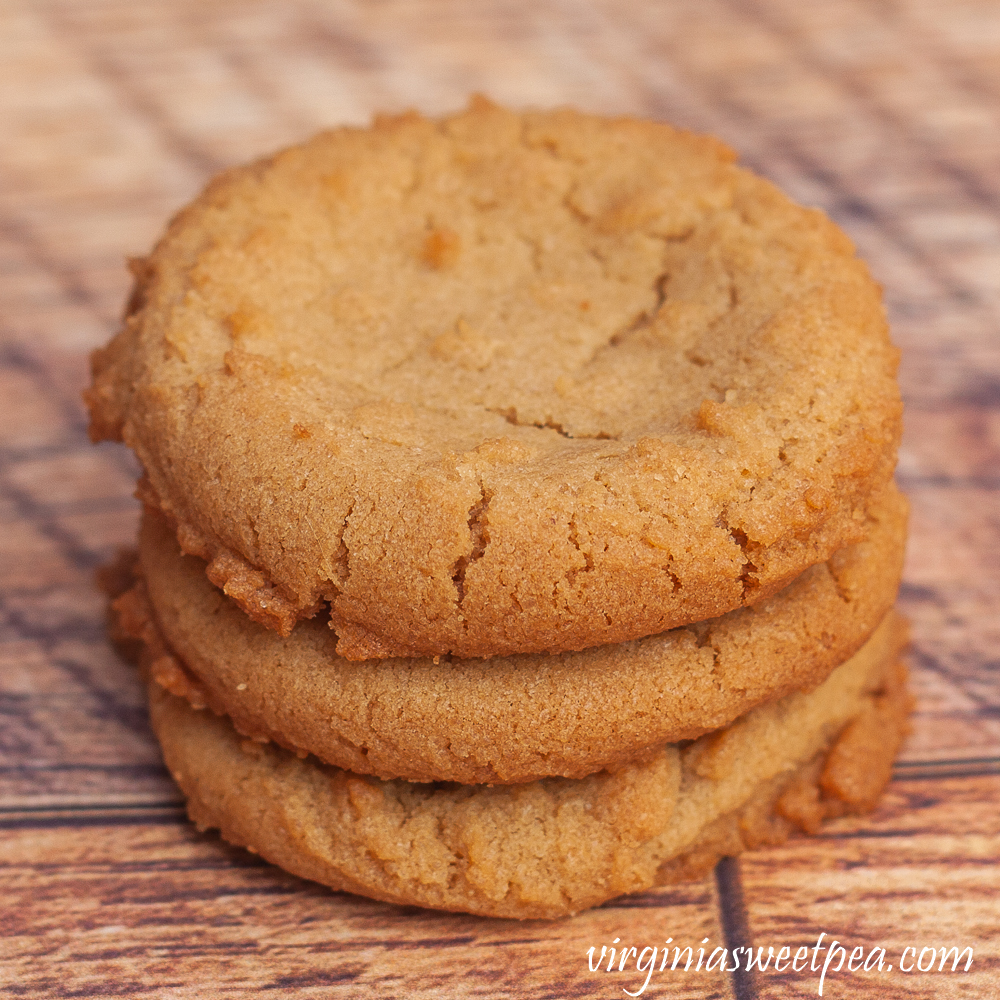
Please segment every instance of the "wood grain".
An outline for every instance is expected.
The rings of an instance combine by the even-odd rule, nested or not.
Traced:
[[[632,0],[379,0],[172,0],[9,0],[0,13],[0,541],[0,996],[344,996],[611,997],[642,986],[636,973],[590,973],[587,947],[722,939],[721,913],[732,915],[741,873],[748,916],[741,932],[757,946],[812,940],[821,932],[871,948],[969,943],[977,956],[969,974],[841,974],[829,980],[831,996],[982,997],[996,994],[1000,842],[995,805],[1000,787],[1000,348],[1000,8],[983,0],[815,0],[677,0],[669,3]],[[793,196],[826,209],[851,235],[885,289],[908,410],[899,477],[912,502],[911,541],[900,602],[913,626],[914,727],[885,803],[871,817],[839,821],[823,835],[748,855],[719,882],[645,894],[557,924],[516,924],[390,908],[307,885],[188,827],[147,726],[140,686],[107,644],[93,571],[135,535],[134,463],[123,448],[89,445],[79,393],[87,378],[87,353],[113,333],[128,286],[123,257],[146,252],[167,219],[216,171],[330,126],[413,105],[431,114],[458,107],[477,89],[514,105],[571,103],[596,111],[650,115],[721,136]],[[816,974],[732,979],[668,971],[652,976],[646,996],[815,996]]]
[[[493,920],[389,906],[333,892],[295,878],[166,816],[161,824],[121,817],[113,824],[91,826],[70,839],[64,829],[43,826],[2,831],[2,872],[9,894],[0,922],[11,980],[24,995],[43,998],[99,994],[130,997],[169,987],[169,996],[280,994],[341,997],[361,994],[418,997],[612,996],[642,985],[633,960],[625,971],[591,972],[587,950],[613,944],[664,947],[667,938],[696,947],[704,937],[720,942],[711,882],[647,893],[558,922]],[[680,998],[730,997],[727,978],[718,972],[671,976],[669,967],[656,977],[657,994]]]
[[[1000,893],[1000,826],[995,805],[1000,792],[1000,775],[923,781],[897,780],[874,815],[863,820],[838,821],[814,840],[796,839],[780,848],[757,852],[742,859],[743,879],[756,946],[766,946],[814,947],[820,934],[847,947],[847,961],[855,948],[862,947],[866,959],[876,947],[887,951],[883,968],[832,971],[824,996],[859,997],[993,996],[1000,990],[1000,944],[997,940],[997,900]],[[760,976],[767,997],[800,997],[818,990],[819,973],[806,968],[776,973],[773,968]],[[955,971],[953,954],[941,970],[941,948],[973,949],[971,968],[966,971],[967,954]],[[913,947],[902,964],[923,966],[906,972],[900,967],[904,949]],[[929,952],[920,957],[926,947],[938,950],[933,972]],[[817,964],[821,972],[827,952],[820,952]],[[840,954],[834,955],[832,966],[840,964]]]

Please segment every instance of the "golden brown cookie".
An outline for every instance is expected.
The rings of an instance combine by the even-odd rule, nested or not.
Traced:
[[[336,639],[321,621],[304,623],[285,639],[249,620],[205,579],[200,560],[182,556],[169,528],[155,515],[147,513],[139,539],[144,585],[130,599],[133,632],[155,649],[153,676],[169,689],[231,718],[241,734],[274,741],[354,772],[412,780],[450,780],[468,783],[510,783],[557,775],[578,777],[632,760],[657,747],[719,728],[761,702],[816,685],[862,645],[893,604],[901,571],[906,527],[906,502],[893,486],[870,511],[867,540],[838,553],[826,563],[809,570],[775,597],[710,621],[628,643],[557,655],[531,654],[487,660],[390,660],[353,663],[336,656]]]
[[[366,778],[239,737],[228,722],[150,684],[152,718],[168,766],[187,797],[190,816],[201,828],[218,827],[228,841],[249,847],[295,874],[382,900],[507,917],[557,917],[620,895],[699,872],[716,854],[739,850],[747,842],[787,834],[782,818],[808,826],[829,812],[870,807],[885,780],[903,731],[908,704],[898,654],[906,634],[900,620],[892,613],[864,647],[811,694],[795,694],[757,708],[731,725],[683,747],[667,746],[643,763],[578,779],[553,778],[516,786],[428,785]]]
[[[450,654],[467,657],[573,650],[630,640],[759,602],[863,535],[865,505],[891,476],[901,421],[895,364],[877,288],[846,236],[820,212],[795,206],[767,182],[733,165],[733,154],[715,140],[632,119],[605,119],[570,111],[511,113],[479,99],[465,112],[434,122],[414,114],[378,119],[370,129],[340,129],[216,179],[172,224],[150,257],[136,266],[136,286],[123,331],[96,356],[89,400],[94,438],[120,438],[134,448],[147,472],[141,495],[171,518],[183,549],[208,560],[208,577],[259,621],[283,634],[327,603],[345,658]]]

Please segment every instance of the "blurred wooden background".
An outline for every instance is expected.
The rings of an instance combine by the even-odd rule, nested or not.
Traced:
[[[0,996],[23,997],[619,997],[642,986],[642,974],[589,971],[590,946],[720,943],[741,889],[748,914],[742,934],[763,947],[813,945],[821,932],[852,947],[885,947],[893,970],[832,973],[823,994],[838,997],[986,997],[1000,995],[1000,46],[1000,5],[988,0],[265,0],[4,0],[0,5],[0,945]],[[286,875],[189,827],[148,731],[139,685],[104,639],[103,608],[91,574],[135,532],[134,466],[123,448],[88,445],[80,399],[89,351],[113,332],[127,286],[123,258],[146,251],[167,219],[216,171],[331,125],[413,105],[430,114],[458,108],[474,90],[515,105],[573,104],[592,111],[636,113],[719,134],[800,201],[821,205],[850,232],[881,282],[904,359],[901,377],[909,415],[898,477],[913,501],[912,538],[901,602],[914,624],[915,729],[883,805],[870,817],[837,821],[820,836],[747,856],[720,881],[642,894],[562,922],[520,924],[406,910],[336,894]],[[815,997],[820,972],[767,971],[752,981],[669,969],[652,974],[645,996],[670,997]],[[897,956],[908,947],[975,949],[970,971],[901,972]]]

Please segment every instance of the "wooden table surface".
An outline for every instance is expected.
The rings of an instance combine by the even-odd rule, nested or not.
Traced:
[[[588,948],[721,945],[727,939],[779,950],[837,940],[870,956],[885,947],[883,969],[828,971],[824,997],[995,997],[1000,995],[1000,269],[1000,3],[977,0],[410,0],[167,0],[4,0],[0,5],[0,785],[0,995],[15,997],[620,997],[644,984],[632,956],[625,971],[590,971]],[[88,445],[81,401],[89,350],[113,333],[128,284],[122,259],[146,251],[165,221],[213,172],[339,122],[366,122],[373,111],[414,106],[431,113],[457,108],[475,90],[515,105],[574,104],[594,111],[639,113],[718,134],[799,200],[824,207],[853,237],[886,291],[908,411],[898,476],[913,504],[912,535],[900,604],[913,621],[914,728],[884,802],[872,816],[832,822],[820,836],[750,854],[703,883],[629,897],[566,921],[517,923],[425,912],[374,903],[307,884],[191,828],[151,739],[137,677],[108,647],[93,571],[134,536],[134,463],[123,448]],[[822,969],[746,975],[655,967],[644,995],[659,997],[815,997]],[[953,971],[941,948],[973,949],[973,965]]]

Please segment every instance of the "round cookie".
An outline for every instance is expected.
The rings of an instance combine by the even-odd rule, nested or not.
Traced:
[[[181,556],[169,529],[155,516],[147,515],[139,538],[147,604],[141,589],[128,598],[130,629],[154,650],[152,674],[167,689],[231,717],[238,732],[307,753],[354,772],[419,781],[446,780],[468,783],[516,783],[554,775],[577,777],[633,760],[660,746],[722,727],[757,704],[817,684],[864,643],[893,603],[902,566],[906,503],[894,487],[870,510],[867,540],[812,568],[772,599],[717,619],[628,643],[573,653],[459,661],[394,660],[353,663],[336,657],[335,639],[322,622],[306,622],[285,639],[251,622],[205,579],[198,560]]]
[[[136,266],[136,287],[122,333],[94,358],[94,385],[87,394],[94,438],[121,438],[135,450],[147,473],[141,495],[171,518],[184,550],[208,560],[208,576],[253,617],[283,634],[328,603],[340,654],[348,659],[445,654],[468,657],[575,650],[641,637],[767,599],[808,567],[861,538],[865,503],[891,476],[901,422],[895,363],[877,288],[845,235],[820,212],[795,206],[769,183],[737,167],[722,144],[647,121],[597,118],[568,110],[514,114],[479,99],[465,112],[434,122],[413,114],[378,120],[370,129],[340,129],[216,179],[172,224],[150,257]]]
[[[504,917],[557,917],[651,885],[697,873],[717,853],[738,850],[750,839],[774,839],[782,817],[808,827],[833,810],[871,808],[889,776],[909,705],[897,656],[906,631],[892,614],[862,649],[811,694],[796,694],[757,708],[730,726],[682,748],[668,745],[646,762],[580,779],[554,778],[517,786],[422,785],[365,778],[238,737],[228,722],[150,684],[152,718],[168,766],[187,797],[190,816],[201,828],[218,827],[227,840],[247,847],[296,874],[381,900]]]

